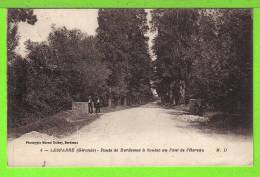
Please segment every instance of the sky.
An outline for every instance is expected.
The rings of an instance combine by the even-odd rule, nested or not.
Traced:
[[[83,32],[87,33],[89,35],[96,35],[96,29],[98,26],[97,18],[98,14],[98,9],[34,9],[34,13],[37,17],[37,21],[34,25],[30,25],[26,23],[19,23],[18,30],[20,37],[19,45],[16,50],[20,55],[25,56],[26,54],[26,50],[24,44],[25,41],[29,39],[32,41],[37,42],[46,41],[49,33],[53,24],[57,27],[65,26],[68,29],[79,29]],[[148,35],[150,39],[149,41],[149,45],[151,48],[151,41],[154,35],[154,34],[150,33],[146,35]],[[148,22],[151,18],[150,15],[149,10],[145,10],[148,12]]]

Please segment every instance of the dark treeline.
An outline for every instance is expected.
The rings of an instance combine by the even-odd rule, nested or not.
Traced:
[[[98,13],[98,26],[96,36],[90,36],[78,30],[70,30],[65,27],[53,27],[46,41],[40,42],[27,41],[25,44],[28,52],[25,58],[15,52],[19,42],[18,26],[19,22],[25,22],[31,25],[37,24],[37,18],[31,9],[9,9],[8,14],[8,114],[9,126],[18,126],[22,124],[23,118],[34,117],[45,117],[65,109],[71,108],[72,101],[87,101],[89,96],[100,97],[102,106],[123,105],[132,105],[144,103],[152,97],[151,84],[156,90],[164,105],[175,105],[188,103],[190,99],[202,99],[207,108],[234,113],[251,113],[252,105],[252,22],[250,10],[232,9],[201,9],[197,10],[187,9],[162,9],[152,10],[151,30],[157,33],[153,41],[153,51],[157,59],[151,62],[149,54],[148,39],[146,35],[149,29],[147,22],[147,14],[144,9],[100,9]]]
[[[190,10],[192,9],[172,10],[165,9],[161,10],[157,9],[152,11],[152,29],[158,33],[153,42],[153,50],[158,59],[153,62],[154,71],[153,80],[153,85],[156,89],[164,104],[173,105],[187,103],[191,98],[204,100],[205,105],[209,108],[227,112],[251,113],[252,105],[252,22],[250,10],[232,9]]]
[[[53,26],[47,40],[43,42],[36,42],[28,41],[25,43],[28,54],[24,58],[16,53],[15,50],[18,45],[19,35],[17,32],[19,22],[26,22],[33,25],[37,22],[37,18],[31,9],[10,9],[8,12],[8,114],[9,126],[18,126],[24,123],[24,118],[33,117],[45,117],[65,109],[71,108],[71,101],[86,101],[90,95],[93,97],[99,96],[103,106],[140,104],[149,100],[151,96],[150,85],[150,59],[148,51],[147,37],[144,36],[148,30],[146,18],[147,13],[143,10],[99,10],[98,19],[98,27],[96,36],[90,36],[78,30],[69,30],[65,27],[57,27]]]

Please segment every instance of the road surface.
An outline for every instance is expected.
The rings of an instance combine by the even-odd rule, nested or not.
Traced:
[[[252,165],[253,152],[252,137],[228,134],[206,133],[197,128],[191,127],[189,122],[180,120],[180,116],[190,118],[181,111],[159,107],[156,103],[150,103],[142,106],[104,114],[98,119],[69,136],[61,139],[57,139],[53,137],[35,132],[28,133],[8,143],[8,162],[10,166],[110,166],[172,166],[193,165],[197,166],[206,165]],[[58,142],[65,143],[65,141],[79,144],[57,144]],[[42,141],[52,141],[52,144],[42,144]],[[61,150],[61,147],[64,152],[51,152]],[[65,152],[73,149],[74,147],[74,152]],[[79,150],[86,152],[75,152]],[[114,152],[115,148],[119,151]]]

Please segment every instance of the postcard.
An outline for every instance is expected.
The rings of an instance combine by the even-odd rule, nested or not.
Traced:
[[[252,9],[138,9],[8,9],[7,34],[8,59],[7,63],[8,109],[8,165],[12,167],[24,167],[105,166],[247,166],[253,166],[253,138],[252,95],[253,49]]]

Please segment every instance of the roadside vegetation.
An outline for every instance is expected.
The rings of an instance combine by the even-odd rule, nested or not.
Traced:
[[[29,40],[25,44],[28,52],[25,58],[14,52],[19,43],[18,24],[21,22],[26,22],[33,25],[38,21],[32,9],[9,9],[8,14],[8,119],[8,127],[20,127],[39,119],[50,118],[50,116],[65,110],[71,109],[71,102],[76,101],[86,102],[89,96],[95,97],[98,96],[101,100],[101,106],[105,107],[120,106],[122,105],[127,106],[141,104],[148,101],[152,95],[150,88],[150,79],[151,67],[146,34],[149,28],[146,20],[146,12],[143,10],[107,10],[100,9],[98,15],[98,27],[96,36],[91,36],[79,30],[70,30],[65,27],[56,27],[54,24],[46,42],[33,42]]]
[[[163,106],[171,108],[178,106],[191,104],[192,99],[196,105],[192,114],[206,115],[210,113],[218,113],[210,117],[210,122],[220,128],[225,125],[229,125],[235,129],[242,127],[252,127],[252,15],[250,10],[240,9],[158,9],[150,11],[152,18],[150,22],[147,21],[147,12],[143,9],[99,9],[98,14],[98,27],[94,36],[89,35],[77,29],[71,30],[64,27],[57,27],[54,23],[46,41],[39,42],[26,41],[27,56],[21,56],[15,52],[19,42],[18,26],[22,22],[32,25],[37,23],[37,17],[32,9],[8,9],[8,127],[12,130],[16,129],[21,132],[31,130],[34,123],[37,130],[48,131],[51,127],[55,127],[61,132],[66,123],[72,132],[79,124],[72,125],[66,118],[60,119],[59,114],[68,113],[69,117],[75,117],[74,112],[70,111],[72,102],[86,102],[90,96],[100,98],[102,110],[112,111],[123,108],[144,104],[153,98],[151,88],[155,89]],[[157,34],[151,44],[155,60],[152,60],[149,50],[147,34],[150,30]],[[92,117],[85,114],[87,124]],[[195,101],[200,100],[199,106]]]
[[[222,126],[229,125],[236,130],[237,125],[241,126],[252,127],[252,33],[252,21],[251,10],[239,9],[179,9],[175,10],[167,9],[157,9],[152,11],[152,29],[158,34],[153,41],[153,50],[157,58],[153,63],[153,86],[156,90],[164,106],[169,107],[190,103],[190,110],[192,114],[204,115],[208,112],[219,113],[213,117],[214,121],[211,125],[217,125],[220,129]],[[218,121],[224,122],[221,125]]]

